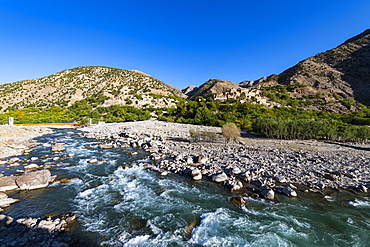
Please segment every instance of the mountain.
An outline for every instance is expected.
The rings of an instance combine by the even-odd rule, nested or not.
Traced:
[[[275,74],[273,74],[267,77],[263,77],[259,79],[254,81],[248,80],[242,81],[244,82],[239,83],[239,87],[240,86],[244,88],[252,87],[258,84],[261,85],[263,83],[266,85],[264,86],[268,86],[268,82],[276,80],[276,78],[279,76]],[[274,86],[277,83],[273,83]]]
[[[308,58],[300,62],[296,65],[286,70],[279,75],[276,82],[283,85],[300,84],[305,84],[315,89],[325,93],[339,96],[343,98],[355,98],[357,101],[366,105],[370,105],[370,29],[354,37],[349,39],[342,44],[335,48]]]
[[[196,91],[197,87],[193,85],[191,85],[187,87],[186,88],[181,90],[182,92],[183,93],[189,97],[193,95]]]
[[[239,85],[236,84],[230,81],[225,81],[218,79],[211,79],[198,87],[194,87],[190,86],[182,91],[191,99],[193,99],[199,96],[201,96],[205,98],[207,98],[217,93],[222,93],[230,90],[235,88],[239,88]]]
[[[21,81],[13,83],[0,85],[0,106],[2,110],[9,108],[41,107],[43,106],[47,107],[55,105],[69,106],[79,100],[89,97],[95,97],[99,95],[107,96],[107,100],[103,103],[106,105],[119,104],[129,104],[140,107],[144,105],[169,106],[172,99],[156,97],[152,97],[153,94],[165,96],[175,96],[186,97],[180,90],[140,71],[124,70],[106,67],[91,66],[89,67],[80,67],[63,71],[50,76],[38,79]]]

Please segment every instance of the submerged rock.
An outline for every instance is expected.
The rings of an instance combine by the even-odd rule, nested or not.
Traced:
[[[160,177],[164,177],[169,175],[170,174],[166,171],[162,171],[158,176]]]
[[[236,197],[232,197],[230,200],[230,202],[234,205],[238,207],[241,207],[248,204],[249,202],[243,197],[238,196]]]
[[[102,144],[98,147],[101,149],[110,149],[114,147],[114,145],[109,143],[105,143],[107,144]]]
[[[79,180],[78,178],[63,178],[58,181],[61,183],[66,183]]]

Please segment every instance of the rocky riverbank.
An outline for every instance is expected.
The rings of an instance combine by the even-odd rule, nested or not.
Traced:
[[[0,125],[0,159],[7,157],[16,156],[30,151],[28,150],[38,144],[34,139],[35,138],[53,132],[50,128],[46,127],[34,126],[18,126]]]
[[[0,215],[0,242],[1,246],[54,246],[63,247],[74,246],[77,242],[77,240],[65,233],[69,225],[76,221],[77,215],[72,213],[66,213],[61,215],[50,217],[52,216],[37,218],[23,218],[15,220],[11,217],[1,214]]]
[[[25,166],[25,162],[38,161],[39,157],[33,157],[29,160],[22,160],[18,157],[14,157],[7,159],[4,158],[26,154],[32,152],[32,148],[39,144],[34,138],[47,134],[52,133],[52,129],[45,126],[12,126],[2,125],[0,128],[0,159],[5,159],[0,161],[0,165],[7,167],[19,167],[15,173],[8,176],[3,175],[4,170],[1,170],[0,177],[0,212],[5,208],[19,201],[18,199],[9,198],[5,192],[15,190],[22,190],[27,191],[47,187],[51,183],[55,181],[56,176],[52,176],[49,169],[44,169],[44,165],[30,164]],[[61,215],[36,218],[21,218],[16,220],[9,216],[0,213],[0,245],[3,246],[73,246],[78,241],[66,233],[70,224],[76,221],[77,215],[72,213],[66,213]],[[52,152],[56,153],[65,149],[61,143],[54,144],[44,143],[45,146],[49,146]]]
[[[241,191],[254,196],[259,196],[269,199],[274,199],[276,193],[280,193],[290,196],[298,196],[297,191],[309,192],[310,191],[322,193],[323,189],[348,190],[367,193],[370,186],[370,164],[369,159],[370,145],[352,145],[340,143],[329,143],[312,140],[308,141],[294,140],[272,140],[250,136],[239,138],[238,143],[226,144],[222,137],[210,142],[201,141],[197,142],[192,141],[189,135],[189,130],[197,130],[221,134],[221,129],[216,127],[208,127],[156,121],[144,121],[140,122],[133,122],[97,125],[83,128],[86,137],[102,140],[102,149],[116,146],[142,148],[151,152],[150,159],[156,162],[150,166],[151,170],[159,172],[160,177],[173,173],[187,176],[195,180],[208,179],[222,184],[233,192]]]

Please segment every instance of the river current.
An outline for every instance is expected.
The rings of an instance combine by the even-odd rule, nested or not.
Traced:
[[[209,181],[193,181],[188,178],[172,174],[163,178],[146,168],[145,158],[149,155],[145,151],[138,149],[115,148],[111,149],[99,149],[99,142],[79,136],[79,131],[72,129],[56,129],[54,133],[37,138],[40,143],[59,141],[65,143],[66,150],[58,154],[53,154],[50,147],[37,146],[31,154],[19,158],[39,157],[39,160],[26,163],[46,164],[53,175],[57,175],[61,178],[78,178],[66,183],[54,183],[47,188],[30,191],[20,191],[6,192],[11,197],[21,200],[1,212],[14,218],[29,217],[40,217],[46,214],[54,213],[73,212],[79,215],[78,225],[72,229],[72,233],[81,240],[78,246],[370,246],[370,199],[368,194],[355,194],[347,192],[335,193],[325,197],[308,195],[293,199],[278,194],[276,200],[272,201],[247,197],[248,204],[241,209],[229,202],[232,194],[219,185]],[[6,176],[10,174],[21,167],[6,169],[6,166],[0,166]],[[98,163],[88,163],[92,159],[97,159]],[[63,157],[54,162],[53,157]],[[76,155],[72,157],[67,157],[71,153]]]

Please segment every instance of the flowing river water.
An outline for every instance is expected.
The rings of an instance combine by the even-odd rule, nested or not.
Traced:
[[[46,143],[50,141],[60,141],[65,143],[66,151],[53,155],[50,147],[37,146],[31,154],[20,158],[40,157],[29,163],[43,164],[47,163],[52,174],[65,178],[79,178],[67,183],[54,183],[47,188],[30,191],[20,191],[6,192],[11,197],[21,200],[1,212],[14,218],[27,217],[38,217],[51,213],[75,212],[79,215],[78,225],[72,229],[72,234],[80,239],[79,246],[370,246],[370,197],[366,194],[354,194],[349,192],[335,193],[327,197],[307,195],[294,198],[278,195],[276,200],[272,201],[247,197],[248,204],[241,208],[230,203],[231,193],[217,184],[209,181],[193,181],[188,178],[171,174],[165,177],[158,177],[158,173],[146,169],[144,161],[149,154],[139,149],[116,148],[100,150],[95,140],[79,137],[79,131],[72,129],[57,129],[54,133],[37,138],[40,143]],[[5,169],[6,166],[0,166],[6,175],[12,174],[16,168]],[[52,157],[64,157],[54,162]],[[92,159],[98,159],[97,163],[88,163]],[[76,155],[68,158],[69,152]]]

